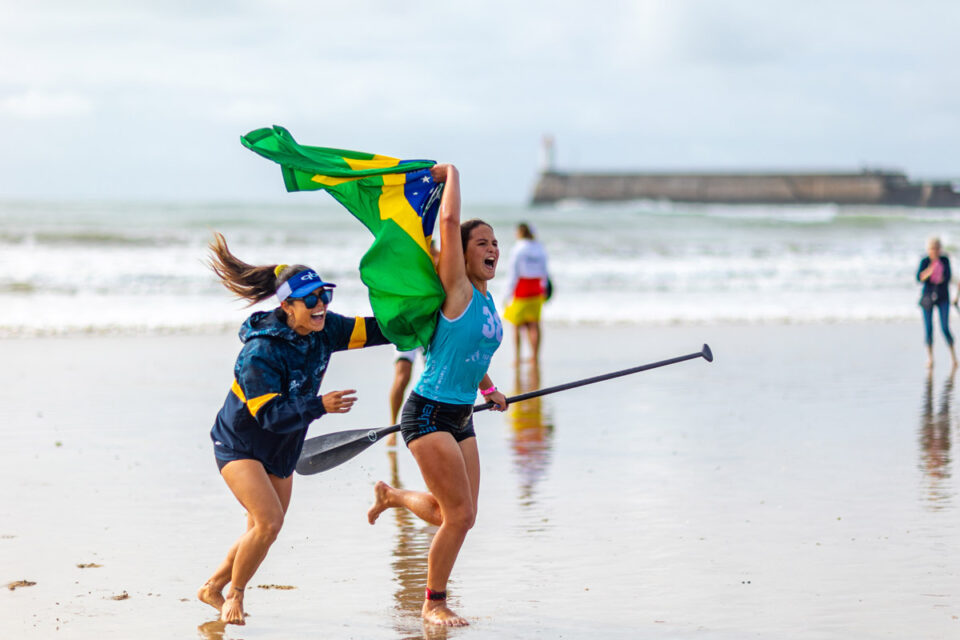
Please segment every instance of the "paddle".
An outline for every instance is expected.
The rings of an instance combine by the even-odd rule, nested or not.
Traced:
[[[306,440],[296,467],[297,472],[303,475],[310,475],[331,469],[354,457],[379,440],[390,434],[400,430],[400,424],[376,429],[359,429],[320,435]],[[713,356],[709,346],[705,343],[700,352],[690,354],[550,387],[521,394],[507,398],[508,403],[513,403],[648,370],[702,357],[709,362],[713,362]],[[472,407],[475,412],[490,409],[494,404],[489,402]]]

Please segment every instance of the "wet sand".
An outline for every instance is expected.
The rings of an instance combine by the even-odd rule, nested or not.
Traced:
[[[547,386],[699,350],[708,341],[717,357],[713,365],[697,360],[519,404],[506,416],[487,412],[476,415],[483,474],[478,523],[467,539],[450,584],[451,606],[471,622],[468,628],[425,632],[418,617],[431,528],[403,513],[385,512],[374,527],[365,522],[375,480],[398,480],[409,489],[423,487],[415,465],[401,444],[394,461],[381,443],[334,471],[297,479],[286,526],[247,592],[248,625],[224,630],[193,595],[243,528],[244,517],[216,472],[207,430],[228,389],[238,344],[233,336],[88,337],[0,340],[3,445],[0,460],[0,583],[36,582],[0,592],[0,638],[422,638],[947,638],[960,633],[960,582],[952,553],[960,528],[951,446],[957,427],[954,382],[938,342],[938,367],[927,377],[919,323],[796,326],[614,327],[547,327],[539,386]],[[350,415],[325,417],[313,426],[314,433],[387,424],[392,350],[380,348],[335,356],[323,389],[358,388],[360,400]],[[501,389],[518,390],[531,382],[529,367],[516,382],[509,336],[490,373]]]

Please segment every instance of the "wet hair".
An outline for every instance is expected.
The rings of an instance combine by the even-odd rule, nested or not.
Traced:
[[[237,298],[248,300],[249,306],[274,296],[278,287],[292,276],[310,268],[301,264],[291,265],[251,265],[237,258],[229,249],[224,236],[220,233],[214,233],[214,238],[209,244],[210,254],[207,264],[221,280],[225,287],[235,294]]]
[[[491,225],[482,220],[474,218],[462,223],[460,228],[461,234],[461,239],[463,252],[466,253],[468,243],[471,232],[478,226],[484,225],[492,229]]]
[[[532,230],[528,224],[524,222],[520,222],[517,227],[517,230],[522,238],[530,240],[534,240],[535,238]]]

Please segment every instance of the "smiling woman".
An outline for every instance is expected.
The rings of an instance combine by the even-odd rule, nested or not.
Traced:
[[[465,626],[468,621],[448,608],[446,586],[461,547],[476,518],[480,475],[479,455],[473,421],[473,404],[478,392],[499,411],[507,410],[507,398],[497,389],[487,371],[502,338],[502,325],[487,284],[495,277],[500,251],[492,226],[476,218],[460,224],[460,175],[454,165],[436,165],[430,169],[434,181],[445,184],[439,214],[441,248],[436,267],[445,294],[436,329],[426,352],[424,373],[402,409],[401,435],[418,464],[429,492],[407,491],[380,482],[375,485],[375,502],[368,512],[368,520],[372,525],[387,508],[404,508],[438,528],[430,547],[425,596],[421,611],[424,621],[445,626]]]
[[[325,323],[326,307],[332,300],[334,284],[323,282],[314,271],[301,265],[294,266],[280,265],[276,269],[278,276],[286,273],[295,272],[294,276],[281,284],[276,294],[281,301],[281,307],[287,314],[288,325],[299,335],[306,335],[314,331],[322,331]]]
[[[212,576],[198,591],[198,599],[220,610],[222,622],[244,624],[243,591],[280,531],[291,496],[293,468],[301,452],[308,425],[326,413],[348,413],[356,399],[354,390],[334,391],[317,396],[332,352],[388,343],[373,317],[350,318],[327,312],[335,285],[324,281],[315,270],[303,265],[252,266],[232,255],[223,236],[217,233],[212,243],[209,264],[228,289],[252,304],[275,296],[281,305],[274,310],[254,312],[241,327],[240,337],[244,344],[234,368],[235,379],[211,432],[215,456],[222,477],[248,514],[246,532],[236,541]],[[225,599],[222,589],[231,582],[231,590]]]

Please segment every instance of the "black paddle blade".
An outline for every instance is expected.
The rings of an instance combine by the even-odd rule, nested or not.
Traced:
[[[377,430],[371,429],[360,429],[322,435],[306,440],[295,470],[302,475],[310,475],[322,472],[337,466],[355,456],[376,442],[379,438]]]
[[[702,348],[701,356],[708,362],[713,362],[713,354],[708,344],[704,344]]]

